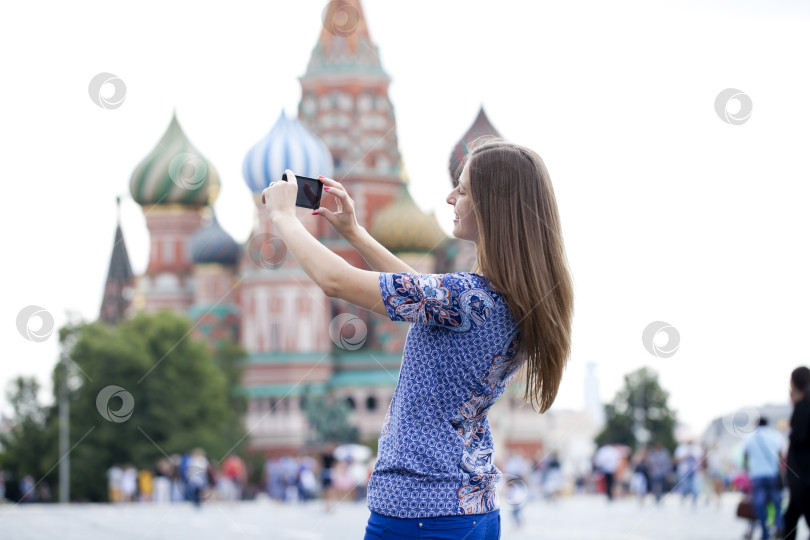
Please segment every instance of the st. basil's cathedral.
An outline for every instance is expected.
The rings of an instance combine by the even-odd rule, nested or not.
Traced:
[[[302,77],[298,118],[288,118],[283,112],[264,138],[246,151],[242,171],[256,208],[252,234],[240,245],[219,225],[213,207],[221,182],[215,167],[192,145],[175,115],[154,150],[133,169],[130,182],[131,197],[142,207],[151,240],[149,261],[144,275],[134,276],[119,223],[100,312],[100,321],[115,323],[138,311],[151,312],[167,309],[189,315],[195,337],[206,340],[212,348],[220,339],[239,343],[247,353],[239,392],[247,397],[248,406],[244,422],[249,434],[249,448],[271,454],[294,454],[304,447],[312,430],[301,406],[303,392],[327,394],[348,404],[361,441],[376,440],[395,387],[408,326],[326,296],[298,265],[274,233],[260,200],[262,190],[289,168],[299,176],[335,178],[344,184],[355,202],[357,221],[380,243],[420,273],[471,271],[475,257],[475,244],[446,236],[433,215],[424,214],[409,195],[408,180],[398,147],[394,108],[388,96],[389,79],[372,43],[359,0],[347,2],[360,15],[355,30],[345,37],[323,29]],[[326,246],[356,267],[370,269],[362,257],[323,219],[301,208],[295,210],[304,226]],[[481,108],[472,126],[450,152],[448,192],[457,182],[459,168],[470,141],[482,134],[498,135]],[[507,446],[536,450],[542,445],[536,433],[525,438],[516,433],[500,435]]]

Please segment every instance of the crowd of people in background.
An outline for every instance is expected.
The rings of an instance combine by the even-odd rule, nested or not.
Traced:
[[[713,499],[719,504],[721,494],[732,486],[740,475],[745,475],[745,470],[721,459],[721,455],[712,448],[705,448],[691,439],[678,444],[673,454],[659,441],[639,447],[635,452],[631,452],[629,447],[616,444],[605,444],[598,449],[593,460],[594,477],[597,484],[596,491],[605,493],[610,502],[618,496],[631,495],[638,498],[642,504],[649,494],[658,505],[665,494],[672,492],[680,495],[682,502],[689,500],[696,506],[700,494],[705,492],[707,504]]]
[[[308,501],[320,498],[325,501],[327,511],[332,510],[338,501],[360,501],[365,499],[367,486],[374,460],[336,459],[328,452],[318,456],[283,456],[267,458],[260,471],[253,471],[254,483],[249,482],[249,470],[244,460],[236,455],[227,456],[220,465],[206,458],[205,451],[199,448],[182,455],[176,455],[160,459],[150,468],[137,468],[132,464],[115,464],[107,470],[109,503],[149,502],[162,503],[189,501],[198,506],[204,501],[211,500],[231,502],[262,497],[286,503]]]
[[[198,448],[183,454],[161,458],[151,467],[138,467],[130,463],[112,465],[107,472],[109,503],[151,502],[162,503],[189,501],[196,505],[208,500],[232,502],[263,497],[283,503],[304,502],[321,499],[327,511],[333,510],[338,502],[363,501],[375,459],[337,459],[329,452],[300,456],[268,457],[258,470],[250,470],[241,456],[229,455],[220,463],[208,459],[204,450]],[[727,490],[751,491],[753,482],[745,463],[739,466],[719,459],[719,453],[688,440],[678,445],[673,454],[659,441],[643,446],[632,452],[628,446],[607,443],[594,452],[591,470],[570,480],[563,471],[558,451],[537,451],[531,457],[524,451],[510,451],[498,464],[504,475],[503,499],[510,509],[517,524],[521,523],[520,509],[525,501],[538,500],[555,501],[564,493],[603,493],[609,501],[633,495],[642,503],[648,498],[659,504],[666,493],[672,492],[695,505],[704,493],[706,504],[713,500],[719,504],[721,494]],[[20,480],[21,502],[51,502],[50,490],[34,489],[34,478],[26,476]],[[772,429],[771,440],[782,435]]]
[[[109,502],[116,503],[146,502],[165,503],[181,501],[189,501],[198,506],[204,500],[212,498],[231,502],[241,500],[247,481],[247,470],[244,462],[239,456],[230,455],[224,459],[219,467],[209,461],[203,449],[197,448],[187,453],[159,459],[151,469],[137,469],[133,464],[113,465],[107,472]]]

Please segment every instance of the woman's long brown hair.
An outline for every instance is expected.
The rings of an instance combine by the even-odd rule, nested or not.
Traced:
[[[573,311],[573,285],[566,257],[555,195],[545,164],[537,153],[525,147],[492,137],[481,137],[474,141],[465,163],[478,231],[478,247],[474,272],[482,274],[496,291],[502,294],[519,328],[520,343],[517,361],[525,360],[526,384],[523,402],[538,405],[541,413],[545,412],[555,400],[570,352]]]

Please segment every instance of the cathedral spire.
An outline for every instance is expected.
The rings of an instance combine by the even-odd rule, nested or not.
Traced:
[[[331,0],[321,13],[322,27],[319,39],[313,50],[305,76],[327,73],[346,72],[364,72],[370,74],[384,75],[377,47],[372,43],[360,0]]]
[[[134,276],[128,255],[120,223],[120,197],[116,197],[117,208],[117,224],[113,248],[99,316],[100,321],[110,324],[115,324],[125,318],[127,310],[130,306],[134,282]]]

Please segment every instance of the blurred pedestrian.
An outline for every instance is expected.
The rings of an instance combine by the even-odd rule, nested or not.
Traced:
[[[171,499],[171,477],[172,475],[170,462],[166,458],[161,458],[156,464],[155,468],[154,485],[154,502],[161,504],[169,503]]]
[[[552,502],[556,500],[559,494],[564,488],[564,479],[561,468],[561,464],[556,451],[552,451],[547,458],[542,481],[542,489],[544,496],[547,500]]]
[[[321,479],[322,491],[326,508],[326,512],[331,512],[334,508],[335,486],[334,488],[335,464],[336,461],[332,453],[331,448],[321,455],[322,464],[321,475]]]
[[[612,501],[614,496],[613,492],[615,476],[620,466],[623,459],[623,455],[620,449],[616,445],[610,444],[605,444],[597,450],[594,460],[594,466],[603,474],[605,482],[605,490],[608,501]]]
[[[20,488],[20,497],[19,501],[22,503],[27,503],[36,502],[35,483],[34,478],[30,475],[24,475],[20,481],[19,490]]]
[[[707,484],[707,504],[710,503],[709,497],[714,497],[718,509],[721,505],[721,497],[725,489],[726,476],[725,465],[722,454],[718,449],[717,443],[715,443],[706,451],[705,468],[705,474],[708,480]]]
[[[243,489],[247,479],[246,470],[243,460],[237,455],[231,454],[223,461],[222,468],[222,474],[218,484],[222,499],[228,502],[234,502],[241,499]]]
[[[137,499],[141,502],[149,502],[152,500],[153,486],[153,475],[148,469],[143,469],[138,472],[137,481],[138,479],[138,488],[139,494]]]
[[[678,479],[678,487],[682,495],[681,503],[685,503],[687,497],[691,495],[693,507],[697,505],[697,498],[700,491],[700,476],[701,462],[703,455],[702,448],[691,438],[677,446],[674,457]]]
[[[772,501],[776,509],[781,509],[781,488],[779,475],[780,471],[780,459],[784,446],[784,441],[781,434],[767,425],[767,419],[761,416],[758,428],[745,444],[745,465],[751,479],[753,490],[753,503],[756,515],[763,532],[763,539],[771,538],[767,522],[767,503]],[[781,512],[777,511],[776,516],[777,535],[781,538],[784,527]]]
[[[129,464],[124,467],[121,479],[121,498],[123,502],[134,502],[137,491],[137,471],[133,464]]]
[[[121,483],[123,475],[123,469],[117,465],[113,464],[107,471],[108,485],[108,501],[111,503],[116,503],[121,502],[122,498],[121,489]]]
[[[636,495],[639,501],[639,504],[643,504],[644,499],[649,487],[648,471],[646,462],[647,450],[647,446],[641,446],[632,457],[630,465],[633,471],[630,482],[630,491]]]
[[[317,491],[317,480],[314,473],[315,461],[312,457],[307,456],[300,461],[298,475],[299,491],[299,498],[303,503],[314,498]]]
[[[282,472],[281,461],[277,458],[272,458],[268,457],[265,463],[264,473],[266,490],[271,499],[283,501],[284,495],[283,475]]]
[[[649,451],[646,457],[647,469],[650,484],[649,488],[655,497],[656,504],[660,504],[661,499],[667,488],[667,479],[672,468],[672,463],[669,451],[665,448],[660,440],[653,443],[653,448]]]
[[[790,387],[790,397],[794,407],[790,422],[789,448],[787,455],[787,477],[790,496],[789,503],[784,515],[784,540],[794,540],[796,536],[796,527],[802,514],[810,527],[810,369],[802,366],[795,369],[791,374]]]
[[[204,452],[201,448],[197,448],[192,451],[188,460],[186,476],[187,476],[187,488],[189,493],[189,497],[195,507],[200,507],[203,498],[209,485],[209,463]]]

